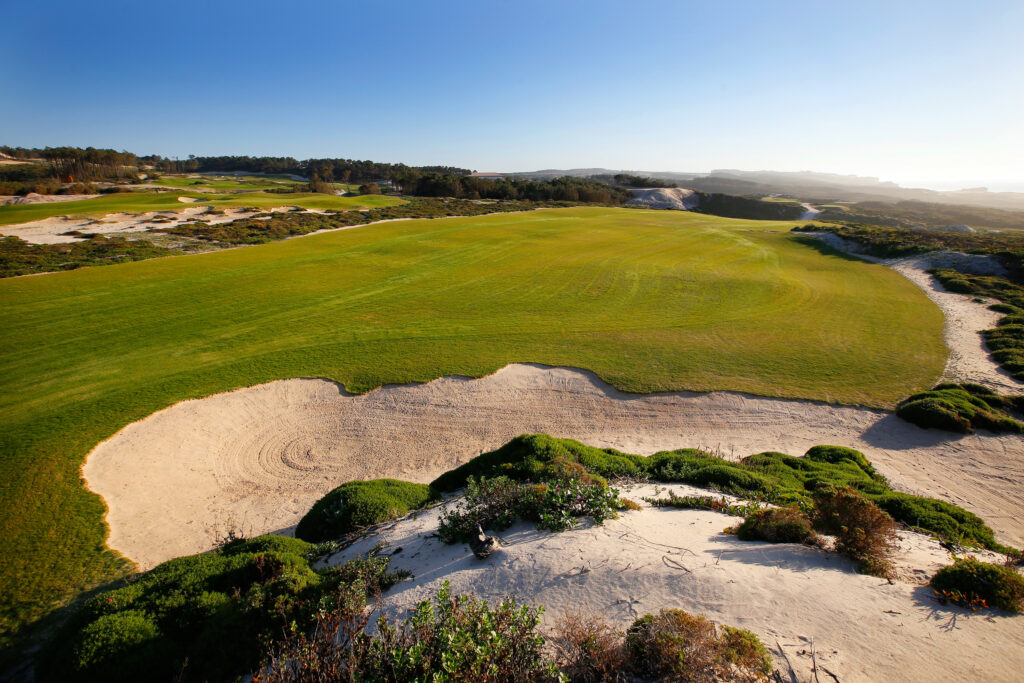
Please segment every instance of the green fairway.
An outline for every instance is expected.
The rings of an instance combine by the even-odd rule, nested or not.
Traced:
[[[91,199],[76,201],[0,206],[0,226],[33,221],[56,216],[92,216],[99,217],[105,214],[121,212],[136,213],[159,211],[179,211],[194,203],[179,201],[179,197],[197,198],[199,205],[269,208],[283,206],[298,206],[311,209],[334,210],[346,210],[389,206],[403,203],[400,199],[388,196],[372,195],[348,197],[314,193],[277,194],[257,191],[233,194],[212,194],[182,191],[178,192],[130,192],[105,195]]]
[[[326,377],[361,392],[385,383],[423,381],[451,374],[481,376],[514,361],[588,368],[621,389],[638,392],[722,389],[886,407],[934,383],[944,368],[943,315],[914,285],[887,268],[808,246],[787,233],[794,223],[731,220],[686,212],[572,208],[466,218],[389,222],[254,247],[0,281],[0,429],[4,435],[0,453],[0,532],[5,540],[0,570],[3,627],[12,628],[83,587],[114,576],[124,564],[105,548],[104,504],[81,485],[80,468],[89,449],[124,426],[181,400],[286,377]]]

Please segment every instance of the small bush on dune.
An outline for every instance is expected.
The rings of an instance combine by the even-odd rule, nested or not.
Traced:
[[[875,504],[851,489],[835,489],[831,487],[823,487],[814,493],[814,525],[820,532],[836,536],[836,551],[858,562],[858,568],[864,573],[885,577],[891,576],[892,567],[889,555],[895,545],[896,524],[893,519]]]
[[[296,528],[296,536],[310,542],[317,542],[337,537],[363,527],[369,526],[402,516],[415,509],[421,508],[437,499],[439,495],[430,486],[390,479],[377,479],[366,481],[352,481],[341,485],[319,500],[302,519]]]
[[[941,600],[949,600],[971,608],[991,607],[1013,612],[1024,612],[1024,577],[1012,568],[983,562],[972,559],[958,559],[954,564],[940,569],[931,580],[930,584]]]
[[[585,611],[566,611],[558,620],[548,638],[560,670],[573,683],[595,683],[605,681],[625,681],[627,661],[622,635],[610,626],[602,613]]]
[[[661,610],[658,615],[648,614],[636,620],[627,631],[625,642],[630,662],[640,674],[661,680],[707,682],[726,680],[733,681],[768,681],[773,660],[755,634],[748,631],[725,626],[718,626],[703,616],[692,615],[680,609]]]
[[[816,537],[810,518],[796,507],[782,507],[761,510],[745,518],[744,522],[737,527],[736,534],[739,539],[751,541],[757,540],[778,543],[805,543],[813,541]]]

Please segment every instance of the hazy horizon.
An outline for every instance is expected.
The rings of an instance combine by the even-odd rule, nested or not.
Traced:
[[[90,6],[59,0],[42,6],[12,5],[5,16],[9,39],[0,44],[0,143],[25,146],[94,146],[173,156],[234,154],[350,158],[504,171],[590,167],[691,172],[720,168],[800,170],[878,177],[910,188],[1024,190],[1024,40],[1024,4],[1012,1],[865,3],[840,7],[808,2],[757,3],[599,2],[394,3],[354,7],[316,1],[292,12],[266,2],[176,3],[173,7],[122,1]]]

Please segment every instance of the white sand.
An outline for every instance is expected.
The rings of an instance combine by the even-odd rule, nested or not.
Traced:
[[[101,196],[98,194],[74,194],[52,195],[42,195],[35,193],[29,193],[28,195],[22,196],[4,196],[0,195],[0,206],[5,205],[17,205],[47,203],[54,203],[83,200],[95,198]]]
[[[800,545],[742,542],[720,532],[738,519],[707,511],[646,508],[625,514],[618,520],[557,534],[536,531],[530,524],[519,524],[499,534],[503,548],[484,561],[476,560],[465,545],[445,546],[429,535],[437,530],[439,509],[423,512],[351,547],[331,560],[332,564],[372,550],[382,540],[389,544],[381,554],[393,554],[391,567],[412,571],[415,579],[398,584],[384,597],[386,611],[396,611],[435,594],[442,581],[449,580],[455,593],[471,593],[494,602],[510,595],[528,604],[545,606],[544,625],[548,627],[567,609],[589,608],[604,614],[611,623],[623,629],[638,616],[664,608],[682,608],[724,623],[753,630],[770,649],[786,681],[789,660],[800,681],[813,681],[811,649],[816,653],[819,681],[831,681],[828,671],[841,681],[1018,681],[1024,666],[1024,617],[978,612],[938,604],[927,587],[856,574],[851,563],[838,555]],[[918,534],[902,533],[897,561],[903,570],[913,569],[928,576],[951,560],[938,544]],[[636,500],[653,493],[650,486],[623,493]],[[697,490],[675,485],[678,493]]]
[[[1006,544],[1024,544],[1024,440],[1020,436],[960,435],[918,428],[884,411],[746,396],[732,393],[631,395],[614,390],[591,373],[573,369],[512,365],[481,379],[443,378],[421,385],[386,386],[359,396],[348,396],[334,383],[313,379],[284,380],[177,404],[127,427],[92,451],[83,469],[89,487],[108,502],[109,545],[147,568],[172,557],[208,549],[230,526],[251,535],[290,528],[325,492],[350,479],[389,477],[424,482],[522,433],[541,432],[640,454],[685,447],[702,447],[735,458],[771,449],[801,455],[814,444],[834,444],[858,448],[898,487],[952,501],[983,516]]]
[[[208,224],[219,224],[252,217],[260,213],[293,211],[297,209],[309,213],[324,213],[324,211],[312,209],[305,210],[292,206],[261,208],[256,211],[248,211],[241,207],[225,207],[222,214],[210,214],[208,205],[184,207],[180,209],[138,213],[110,213],[99,218],[79,217],[54,217],[26,223],[0,226],[0,235],[14,235],[30,243],[41,244],[73,243],[79,240],[76,236],[62,234],[72,230],[87,234],[95,233],[108,235],[115,234],[127,235],[145,232],[151,228],[172,227],[188,222],[197,217]],[[202,201],[184,197],[179,197],[185,204]]]

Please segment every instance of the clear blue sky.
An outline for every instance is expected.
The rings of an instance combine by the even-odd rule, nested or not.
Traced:
[[[0,144],[29,146],[88,145],[170,156],[233,154],[344,157],[419,164],[438,163],[501,171],[598,166],[639,170],[705,171],[715,168],[815,170],[872,175],[909,184],[940,187],[980,184],[1024,190],[1024,0],[946,2],[945,0],[685,2],[519,1],[264,2],[260,1],[8,2],[0,46]]]

